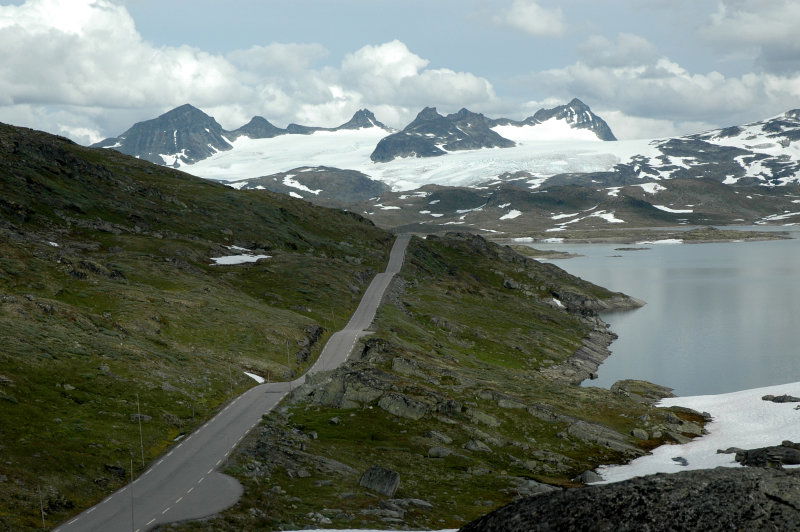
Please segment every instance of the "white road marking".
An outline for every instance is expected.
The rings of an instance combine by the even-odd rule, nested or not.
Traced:
[[[221,462],[222,461],[221,459],[217,461],[215,465],[216,465],[218,466]]]
[[[154,518],[150,520],[146,525],[147,526],[148,526],[156,521],[156,519]]]
[[[168,512],[171,508],[172,507],[167,507],[166,509],[162,511],[162,515]]]
[[[156,465],[160,465],[164,460],[162,459],[160,460],[156,463]]]
[[[96,508],[97,507],[93,507],[86,512],[87,515],[93,512]]]
[[[205,478],[206,477],[201,477],[197,483],[198,484],[202,483]]]
[[[192,492],[194,489],[194,487],[191,487],[186,493],[188,494]]]
[[[179,497],[175,502],[175,504],[178,504],[182,499],[183,501],[183,497]]]

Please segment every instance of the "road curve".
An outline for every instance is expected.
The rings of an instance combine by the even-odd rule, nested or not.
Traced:
[[[386,271],[375,276],[346,327],[330,337],[318,359],[306,374],[291,382],[267,383],[256,386],[234,399],[215,416],[150,466],[141,476],[94,506],[56,528],[55,532],[143,532],[161,524],[183,520],[201,518],[218,512],[234,504],[242,494],[242,487],[235,479],[217,471],[246,434],[258,424],[264,414],[274,408],[291,389],[303,383],[308,374],[334,369],[346,361],[355,343],[373,321],[380,302],[391,280],[402,266],[410,235],[399,235],[393,245]]]

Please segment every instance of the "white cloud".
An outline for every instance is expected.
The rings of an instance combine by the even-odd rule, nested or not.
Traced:
[[[581,55],[587,63],[594,66],[617,67],[646,64],[658,58],[656,47],[646,39],[637,35],[626,33],[620,33],[613,41],[604,36],[596,35],[590,37],[578,48]]]
[[[227,58],[240,69],[247,72],[262,72],[269,71],[298,72],[309,68],[315,63],[328,55],[327,49],[318,43],[273,43],[265,46],[254,46],[248,49],[234,51],[228,54]]]
[[[618,139],[638,139],[661,138],[679,136],[687,134],[692,134],[717,128],[714,124],[700,121],[677,121],[666,119],[660,119],[629,115],[617,110],[594,109],[594,111],[604,119],[612,130]]]
[[[688,132],[693,128],[730,125],[766,118],[797,106],[797,99],[800,94],[800,76],[796,73],[785,74],[753,73],[731,76],[715,71],[702,73],[692,72],[669,58],[659,55],[655,47],[642,37],[622,33],[614,41],[604,37],[591,37],[580,49],[581,59],[570,66],[531,73],[526,79],[529,85],[540,93],[558,97],[563,100],[576,96],[594,106],[618,111],[609,115],[619,119],[619,138],[628,138],[645,134],[644,127],[653,127],[653,132],[649,136],[662,136]]]
[[[782,73],[797,72],[800,68],[800,4],[795,0],[719,0],[716,12],[712,14],[708,23],[702,30],[703,35],[724,49],[749,49],[756,55],[759,66],[768,71]]]
[[[347,55],[339,66],[316,66],[329,52],[320,44],[275,43],[219,55],[186,46],[156,46],[143,40],[125,6],[110,0],[29,0],[20,5],[0,6],[0,47],[4,54],[0,66],[0,119],[67,134],[83,143],[95,140],[98,134],[116,135],[138,120],[148,118],[187,102],[202,108],[229,128],[237,127],[257,113],[282,126],[290,122],[332,126],[346,121],[359,107],[370,107],[385,122],[400,126],[426,105],[482,105],[496,99],[490,82],[467,72],[428,68],[429,61],[413,53],[400,41],[366,46]]]
[[[513,0],[512,4],[495,17],[496,23],[514,28],[535,36],[558,36],[563,34],[566,28],[562,11],[559,7],[550,9],[540,6],[538,2],[531,0]]]

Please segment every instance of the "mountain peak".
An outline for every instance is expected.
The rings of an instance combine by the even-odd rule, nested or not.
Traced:
[[[590,110],[589,106],[587,105],[579,99],[577,98],[573,98],[566,106],[575,109],[586,110]]]
[[[359,109],[352,117],[349,121],[339,126],[335,129],[339,130],[344,129],[357,129],[377,127],[387,130],[389,130],[389,128],[377,120],[374,114],[369,109]]]
[[[435,107],[426,107],[420,111],[414,121],[414,122],[421,121],[433,120],[437,119],[444,118],[441,114],[440,115]]]

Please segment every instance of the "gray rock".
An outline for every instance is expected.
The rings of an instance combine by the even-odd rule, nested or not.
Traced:
[[[743,449],[736,447],[730,447],[724,450],[720,449],[719,449],[715,452],[718,454],[733,454],[744,451]]]
[[[434,505],[427,501],[421,499],[415,498],[406,498],[404,499],[392,499],[389,501],[403,508],[413,507],[425,509],[433,509]]]
[[[548,493],[514,502],[463,527],[460,532],[527,532],[561,530],[592,530],[608,532],[652,532],[684,530],[800,530],[800,470],[787,470],[736,468],[718,468],[713,470],[701,470],[647,476],[616,483]]]
[[[369,490],[391,497],[396,493],[400,483],[400,475],[395,471],[378,466],[371,466],[362,476],[359,482],[359,485]]]
[[[464,449],[471,451],[484,452],[491,452],[491,448],[482,442],[478,440],[470,440],[464,445]]]
[[[679,457],[672,457],[671,460],[677,463],[682,466],[688,466],[689,464],[688,460],[687,460],[683,457],[677,456]]]
[[[152,417],[148,415],[144,414],[132,413],[134,414],[130,414],[130,419],[132,422],[136,422],[140,421],[145,422],[152,420]]]
[[[506,409],[525,409],[526,405],[517,401],[508,399],[500,399],[498,402],[498,407]]]
[[[428,412],[428,406],[424,403],[420,402],[398,393],[388,393],[382,397],[377,405],[384,410],[396,416],[416,420],[421,418]]]
[[[587,470],[582,473],[573,479],[574,481],[586,484],[602,481],[604,479],[599,474],[592,470]]]
[[[644,430],[639,428],[636,428],[631,431],[631,433],[634,437],[638,439],[645,440],[649,439],[649,435],[648,435],[647,431]]]
[[[520,284],[516,281],[512,279],[508,278],[503,280],[503,287],[514,290],[516,290],[520,288]]]
[[[499,427],[501,423],[497,418],[491,415],[473,408],[468,408],[466,412],[467,416],[473,421],[484,424],[491,427]]]
[[[511,491],[519,496],[526,497],[537,496],[546,493],[560,490],[557,488],[531,479],[520,477],[511,477],[511,480],[514,485]]]
[[[569,426],[567,433],[571,436],[581,440],[591,442],[625,454],[638,456],[645,454],[644,451],[628,443],[625,436],[607,427],[583,421],[577,421]]]
[[[453,451],[445,447],[436,446],[429,449],[428,452],[428,456],[431,458],[443,458],[452,455]]]
[[[800,398],[785,394],[780,396],[768,395],[762,396],[762,400],[771,402],[776,403],[781,403],[800,402]]]
[[[782,465],[796,465],[800,464],[800,444],[796,444],[790,441],[784,441],[781,445],[740,451],[735,453],[735,460],[744,466],[759,467],[782,467]]]
[[[453,439],[446,435],[438,431],[433,430],[426,432],[425,436],[432,439],[436,440],[445,444],[449,444],[453,442]]]
[[[333,425],[340,425],[341,423],[341,419],[338,417],[334,417],[329,419],[329,423]]]

